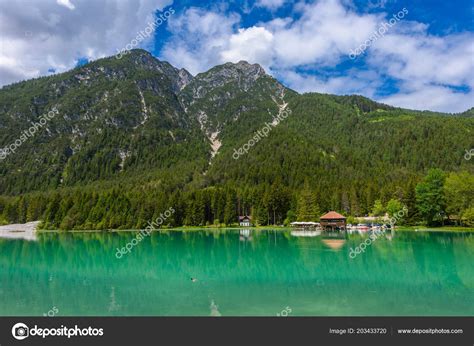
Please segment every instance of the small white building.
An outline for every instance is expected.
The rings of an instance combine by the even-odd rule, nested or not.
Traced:
[[[240,226],[247,227],[248,227],[252,226],[251,221],[251,217],[249,216],[239,216],[239,222]]]

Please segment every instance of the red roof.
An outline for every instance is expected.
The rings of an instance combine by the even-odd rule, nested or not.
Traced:
[[[320,217],[320,219],[347,219],[344,216],[334,211],[331,211],[326,214]]]

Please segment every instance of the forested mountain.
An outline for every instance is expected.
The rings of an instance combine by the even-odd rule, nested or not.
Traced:
[[[237,214],[252,214],[259,224],[282,223],[312,210],[325,211],[332,209],[354,216],[372,213],[376,200],[385,205],[393,199],[408,206],[410,211],[407,223],[424,219],[416,186],[426,183],[424,176],[433,168],[441,169],[452,190],[454,185],[464,198],[462,208],[443,206],[442,213],[455,215],[459,219],[472,212],[471,181],[474,159],[465,159],[466,154],[474,145],[474,117],[471,110],[455,115],[405,110],[381,104],[360,96],[339,96],[310,93],[301,95],[281,85],[258,65],[245,62],[223,64],[193,77],[184,69],[179,70],[141,50],[134,50],[120,59],[113,57],[98,60],[65,73],[17,83],[0,89],[0,148],[4,148],[0,165],[0,222],[19,222],[42,219],[44,228],[80,229],[139,228],[171,206],[177,211],[166,222],[171,225],[199,225],[235,222]],[[58,114],[25,140],[19,140],[24,132],[54,108]],[[265,126],[269,135],[249,143]],[[235,159],[235,152],[245,145],[249,150]],[[287,117],[275,123],[275,117],[287,110]],[[460,176],[469,184],[459,187]],[[447,192],[447,200],[455,198]]]

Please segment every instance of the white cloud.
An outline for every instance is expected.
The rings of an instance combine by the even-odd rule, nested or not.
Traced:
[[[474,87],[474,49],[473,45],[474,39],[473,34],[459,34],[442,37],[430,36],[424,33],[414,36],[394,34],[388,35],[383,39],[376,42],[372,48],[369,62],[373,65],[379,67],[391,75],[406,81],[447,84],[469,84]]]
[[[163,52],[163,57],[178,63],[181,58],[176,56],[178,51],[187,51],[186,60],[193,59],[197,62],[191,65],[208,68],[210,63],[214,64],[222,62],[219,58],[240,56],[249,59],[263,59],[251,61],[265,65],[292,66],[313,63],[318,63],[328,65],[333,64],[341,57],[347,54],[353,46],[355,41],[362,41],[376,28],[378,17],[374,15],[359,16],[346,10],[337,0],[325,0],[313,5],[298,5],[298,11],[301,15],[300,19],[295,21],[291,18],[280,18],[248,28],[237,28],[241,18],[234,13],[226,14],[218,12],[207,12],[201,9],[192,8],[184,12],[179,18],[170,23],[169,27],[174,35],[169,41]],[[261,45],[269,52],[264,54]],[[273,47],[267,47],[270,42]]]
[[[190,8],[180,15],[172,18],[174,19],[168,23],[168,28],[173,34],[173,36],[164,47],[161,54],[163,59],[178,67],[184,67],[193,74],[202,72],[218,64],[222,63],[221,57],[221,53],[227,49],[230,37],[234,34],[241,17],[236,14],[223,15],[219,13],[195,8]]]
[[[74,10],[75,8],[75,6],[69,1],[71,0],[57,0],[57,2],[58,4],[66,7],[70,9],[70,10]]]
[[[467,93],[456,92],[448,87],[433,85],[424,85],[416,90],[405,91],[386,97],[378,99],[379,101],[388,104],[395,105],[399,107],[412,109],[425,110],[432,110],[451,113],[461,112],[473,107],[474,93],[472,90]]]
[[[371,49],[368,59],[369,66],[399,81],[400,93],[379,100],[384,102],[402,107],[425,110],[426,109],[447,112],[461,112],[473,106],[474,72],[474,35],[467,33],[458,34],[441,37],[428,35],[425,29],[413,35],[401,34],[396,33],[387,35],[383,40],[377,41]],[[471,89],[467,93],[456,90],[460,88]]]
[[[259,0],[256,2],[256,6],[266,8],[270,10],[275,10],[281,7],[287,1],[285,0]]]
[[[330,65],[332,66],[345,57],[354,46],[355,42],[362,42],[374,31],[381,17],[370,14],[364,15],[359,15],[346,9],[341,3],[335,0],[325,0],[317,3],[300,5],[298,10],[303,14],[299,19],[290,23],[287,27],[278,29],[274,31],[275,38],[276,64],[287,66],[296,66],[308,64]]]
[[[184,67],[183,61],[193,61],[191,69],[201,67],[200,73],[214,64],[237,59],[244,59],[264,65],[282,68],[311,64],[316,64],[330,66],[345,58],[355,43],[364,41],[375,29],[382,17],[374,15],[359,15],[344,8],[342,4],[335,0],[323,0],[313,4],[299,4],[294,8],[300,16],[297,20],[290,18],[279,18],[247,28],[239,28],[240,17],[234,13],[208,12],[200,9],[192,8],[184,12],[179,18],[171,23],[169,27],[173,35],[163,50],[162,56]],[[208,32],[210,26],[213,32]]]
[[[313,75],[300,73],[290,70],[278,71],[279,77],[286,82],[287,86],[300,92],[315,92],[333,94],[364,94],[365,96],[373,98],[377,89],[381,86],[381,83],[378,75],[372,71],[361,71],[353,70],[344,76],[332,76],[325,78]]]
[[[154,12],[171,4],[171,0],[106,0],[102,1],[90,0],[76,1],[73,5],[70,0],[61,0],[57,2],[37,1],[0,1],[0,35],[1,39],[0,54],[0,86],[21,80],[48,74],[48,70],[52,69],[61,72],[74,67],[78,58],[83,57],[94,59],[115,54],[135,37],[138,31],[145,28],[148,21],[153,19]]]
[[[264,28],[262,27],[253,27],[246,29],[239,29],[238,33],[232,35],[229,40],[227,49],[221,52],[221,62],[237,62],[241,60],[245,60],[253,62],[257,61],[262,65],[267,68],[270,66],[272,59],[273,34]]]

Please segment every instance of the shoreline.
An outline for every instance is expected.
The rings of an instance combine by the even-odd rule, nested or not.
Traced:
[[[53,229],[49,230],[45,229],[37,229],[41,221],[36,221],[23,224],[12,224],[0,226],[0,238],[21,238],[30,239],[35,237],[37,233],[109,233],[132,232],[140,232],[142,229],[117,229],[95,230],[65,230]],[[181,226],[183,227],[159,228],[152,231],[179,231],[184,232],[207,231],[234,230],[240,230],[244,229],[253,230],[276,230],[280,231],[295,230],[293,227],[279,226],[251,226],[247,227],[231,226],[227,227],[205,226]],[[469,233],[474,232],[474,227],[450,226],[439,227],[417,226],[400,226],[395,229],[401,232],[460,232]]]
[[[0,238],[7,239],[16,239],[33,240],[37,240],[38,226],[40,223],[40,221],[35,221],[22,224],[14,224],[4,225],[0,226]]]
[[[273,226],[251,227],[238,227],[234,226],[228,227],[205,227],[191,226],[189,227],[184,227],[162,228],[154,229],[153,232],[160,231],[179,231],[184,232],[207,231],[236,230],[248,229],[249,230],[268,230],[285,231],[296,230],[295,228],[289,227]],[[396,231],[405,232],[436,232],[469,233],[474,233],[474,228],[466,227],[429,227],[423,226],[421,227],[409,226],[396,227]],[[61,233],[59,232],[68,233],[110,233],[133,232],[139,232],[143,230],[139,229],[118,229],[96,230],[45,230],[39,229],[36,233]]]

